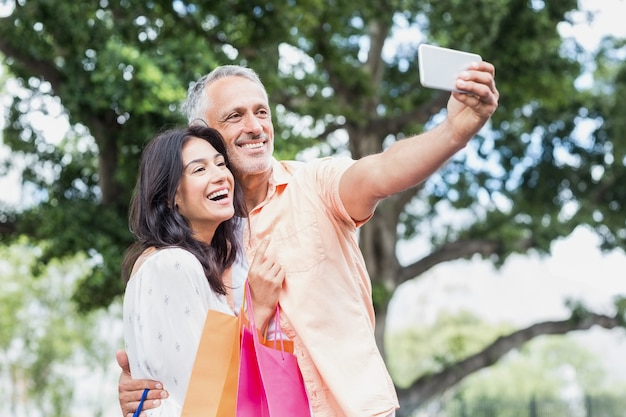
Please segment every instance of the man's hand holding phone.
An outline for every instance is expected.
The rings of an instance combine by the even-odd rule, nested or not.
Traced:
[[[418,51],[418,60],[419,66],[420,82],[424,87],[449,91],[465,93],[466,92],[456,88],[456,81],[461,73],[469,68],[471,63],[482,61],[481,55],[427,44],[420,44]]]

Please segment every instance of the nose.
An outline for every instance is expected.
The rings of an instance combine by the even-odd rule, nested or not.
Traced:
[[[261,124],[257,117],[253,113],[248,113],[245,117],[245,124],[244,124],[246,132],[251,134],[255,136],[259,135],[263,129]]]
[[[211,177],[211,182],[216,183],[221,183],[226,181],[227,177],[227,172],[225,168],[220,166],[214,165],[212,170]]]

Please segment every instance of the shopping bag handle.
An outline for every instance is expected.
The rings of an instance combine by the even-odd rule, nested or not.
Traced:
[[[254,316],[254,312],[251,295],[250,286],[249,282],[246,280],[245,288],[246,300],[246,311],[248,324],[252,331],[255,343],[260,343],[258,339],[258,335]],[[284,344],[282,332],[278,330],[280,330],[280,307],[278,302],[275,309],[275,318],[274,316],[275,326],[274,339],[273,341],[274,345],[274,349],[276,349],[276,341],[277,337],[281,337],[279,338],[280,344],[281,358],[284,359]]]
[[[136,410],[133,415],[133,417],[138,417],[141,412],[146,398],[149,391],[149,389],[147,388],[143,390],[142,396],[140,402],[137,409]]]

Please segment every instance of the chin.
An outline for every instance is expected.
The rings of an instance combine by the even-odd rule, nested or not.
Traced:
[[[270,157],[267,157],[262,160],[259,159],[249,160],[246,165],[245,170],[247,174],[258,174],[263,173],[271,169],[272,161]]]

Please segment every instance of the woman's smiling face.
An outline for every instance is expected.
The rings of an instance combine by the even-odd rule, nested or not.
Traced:
[[[182,152],[183,171],[175,197],[175,203],[179,213],[188,220],[196,238],[210,244],[215,231],[220,223],[229,219],[234,215],[233,199],[234,195],[234,177],[226,165],[224,156],[215,149],[208,141],[193,137],[183,145]]]

